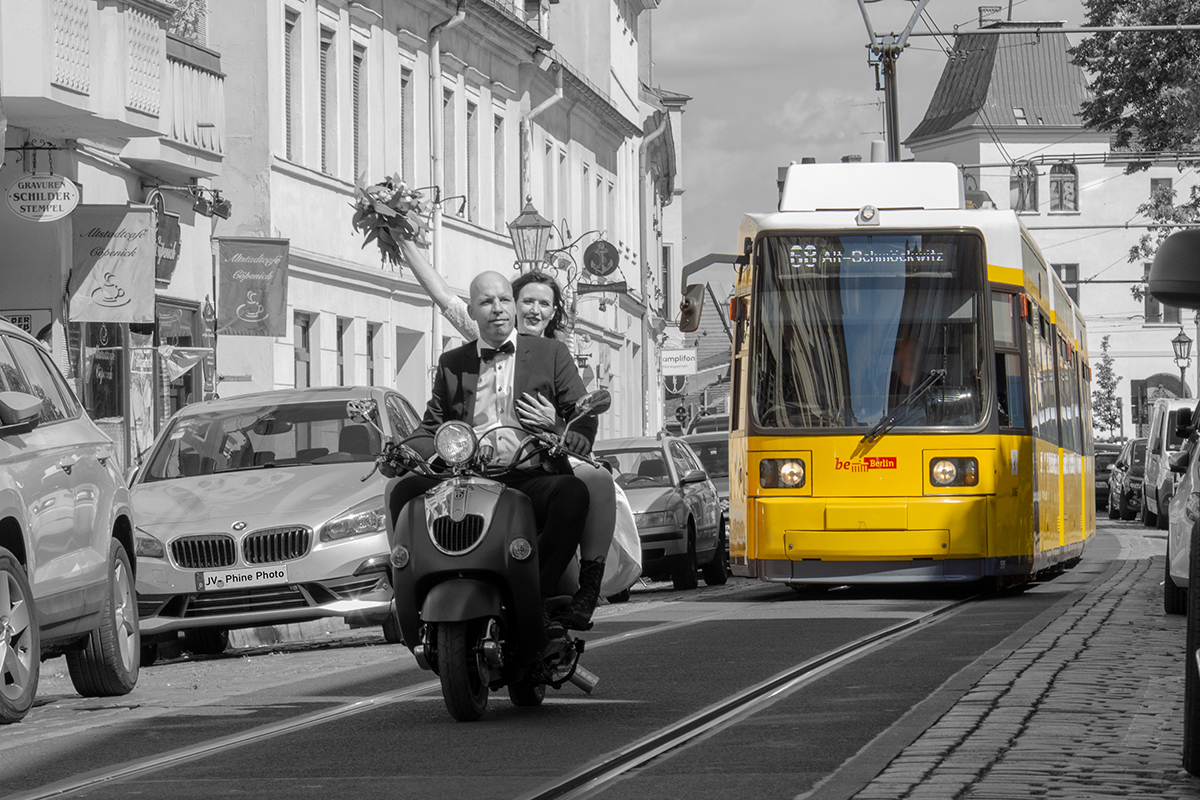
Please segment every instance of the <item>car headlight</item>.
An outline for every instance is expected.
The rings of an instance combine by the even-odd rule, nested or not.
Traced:
[[[138,530],[135,536],[135,557],[161,558],[165,558],[165,550],[161,542],[155,538]]]
[[[475,455],[477,448],[477,438],[472,427],[461,421],[452,421],[443,424],[439,427],[435,435],[435,448],[438,455],[448,464],[455,466],[466,463]]]
[[[805,485],[806,477],[806,469],[803,459],[763,459],[760,463],[760,487],[765,488],[801,488]]]
[[[362,535],[378,533],[386,530],[387,517],[384,504],[380,498],[372,498],[335,517],[321,527],[319,539],[326,542]]]
[[[637,527],[659,527],[674,524],[674,518],[671,512],[667,511],[655,511],[636,514],[635,519]]]
[[[977,459],[970,457],[946,457],[933,459],[930,464],[930,479],[933,484],[940,487],[961,486],[974,486],[978,484],[979,478],[978,464]]]

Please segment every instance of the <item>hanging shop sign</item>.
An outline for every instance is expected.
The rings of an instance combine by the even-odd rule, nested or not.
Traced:
[[[594,242],[587,247],[584,252],[584,270],[595,277],[606,277],[618,269],[620,257],[617,248],[609,242],[601,239]]]
[[[169,283],[177,265],[180,252],[180,216],[172,212],[161,211],[157,215],[155,261],[155,277],[157,281]]]
[[[287,332],[287,283],[289,239],[249,238],[223,238],[219,240],[217,335],[284,336]]]
[[[579,294],[598,293],[608,292],[624,294],[628,289],[626,281],[619,281],[608,283],[599,284],[577,283],[577,290]]]
[[[73,265],[69,286],[69,314],[73,322],[153,323],[155,319],[154,263],[155,255],[153,216],[150,208],[122,205],[80,205],[73,214]]]
[[[8,206],[15,214],[23,219],[35,222],[51,222],[64,218],[77,208],[80,198],[79,190],[72,181],[64,176],[45,173],[36,173],[21,176],[7,188],[6,197]]]
[[[697,370],[697,351],[694,347],[689,349],[662,349],[661,354],[661,374],[665,376],[676,375],[694,375]]]

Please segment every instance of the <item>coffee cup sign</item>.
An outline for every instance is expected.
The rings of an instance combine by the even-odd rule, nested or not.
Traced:
[[[81,205],[72,216],[73,240],[73,264],[71,272],[69,316],[73,322],[149,323],[155,320],[154,266],[155,248],[150,209],[116,205]]]
[[[231,238],[219,240],[217,331],[218,335],[285,336],[287,328],[287,283],[289,248],[288,240],[251,237]]]
[[[35,222],[52,222],[63,218],[72,213],[78,205],[80,197],[78,189],[72,181],[64,176],[51,174],[36,173],[21,176],[7,188],[6,198],[9,209],[20,218]]]

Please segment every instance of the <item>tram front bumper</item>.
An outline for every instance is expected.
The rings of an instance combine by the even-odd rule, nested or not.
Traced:
[[[758,498],[753,503],[756,551],[748,554],[751,558],[797,562],[816,561],[896,561],[985,558],[988,554],[988,523],[990,498],[986,496],[875,498]]]

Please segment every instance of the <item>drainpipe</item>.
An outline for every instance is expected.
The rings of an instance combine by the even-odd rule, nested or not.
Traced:
[[[520,121],[520,135],[521,139],[520,170],[521,199],[522,203],[531,198],[531,164],[533,148],[532,135],[532,120],[562,100],[564,96],[563,77],[562,65],[554,64],[556,75],[556,86],[554,94],[535,107],[522,114]],[[548,218],[554,219],[553,209],[542,209]]]
[[[642,261],[642,287],[646,285],[646,271],[651,263],[648,254],[648,226],[647,222],[648,202],[646,180],[647,174],[646,155],[651,144],[666,132],[669,122],[669,112],[664,112],[662,121],[655,131],[643,137],[638,150],[639,194],[639,257]],[[650,359],[656,348],[650,321],[651,308],[648,301],[646,305],[647,313],[643,319],[644,342],[642,367],[643,389],[647,400],[643,408],[643,435],[650,435],[650,409],[648,400],[650,396]],[[657,399],[660,412],[665,401],[660,388],[656,386],[654,395]]]
[[[442,108],[443,100],[443,80],[440,62],[441,50],[440,40],[443,33],[460,24],[466,17],[466,0],[457,0],[456,12],[452,17],[432,27],[429,32],[430,50],[429,61],[430,75],[431,183],[441,187],[443,159],[445,158]],[[442,214],[441,191],[439,187],[435,192],[435,202],[432,209],[430,257],[433,270],[438,274],[442,274]],[[442,349],[442,313],[434,303],[431,307],[432,315],[429,370],[433,372]]]

